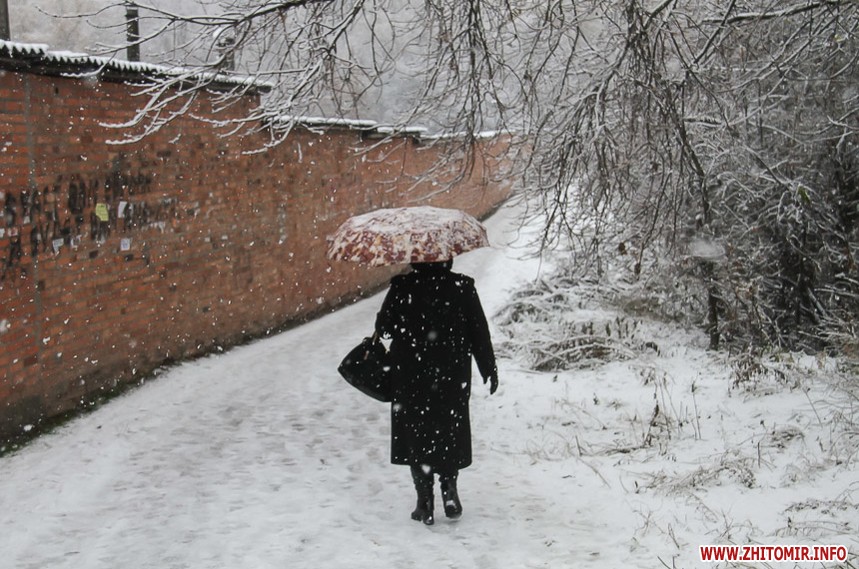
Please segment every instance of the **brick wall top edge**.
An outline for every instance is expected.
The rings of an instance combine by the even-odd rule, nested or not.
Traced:
[[[104,81],[123,82],[138,82],[142,83],[169,78],[206,82],[208,88],[219,90],[230,90],[241,88],[251,94],[266,93],[274,86],[253,76],[217,74],[208,71],[172,67],[142,62],[63,51],[52,51],[44,44],[27,44],[0,40],[0,69],[38,74],[76,77],[85,76],[92,76]]]
[[[196,73],[192,70],[86,54],[61,51],[51,51],[47,45],[22,43],[0,40],[0,70],[55,77],[73,80],[91,77],[107,83],[141,84],[168,79],[180,79],[187,82],[204,81],[207,89],[224,92],[234,90],[239,95],[253,97],[270,91],[275,86],[251,76],[215,74],[203,71]],[[291,117],[291,121],[297,126],[318,134],[327,131],[347,131],[358,132],[366,139],[409,139],[418,144],[450,143],[460,140],[496,138],[508,138],[513,134],[508,132],[474,133],[471,138],[462,133],[430,134],[423,127],[409,126],[399,128],[378,124],[373,121],[359,121],[337,118]],[[275,117],[273,121],[275,128],[282,117]]]

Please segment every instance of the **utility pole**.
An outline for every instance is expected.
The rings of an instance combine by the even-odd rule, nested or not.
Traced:
[[[7,0],[0,0],[0,40],[4,40],[9,41],[11,38],[9,19],[8,2]]]
[[[224,58],[223,69],[226,71],[235,71],[235,45],[236,39],[234,30],[228,29],[226,30],[222,29],[215,32],[216,42],[216,46],[218,50]]]
[[[140,38],[139,23],[139,13],[137,7],[129,3],[126,6],[126,25],[127,59],[130,61],[140,61],[140,47],[139,43]],[[5,0],[0,0],[0,2],[5,2]]]

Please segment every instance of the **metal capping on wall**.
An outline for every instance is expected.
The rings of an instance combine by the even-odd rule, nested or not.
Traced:
[[[272,89],[273,85],[257,77],[237,74],[216,73],[187,67],[161,65],[67,51],[51,51],[48,45],[23,43],[0,40],[0,68],[75,78],[92,77],[108,80],[118,80],[144,82],[155,80],[172,79],[204,84],[208,87],[220,90],[231,90],[239,88],[248,92],[265,93]]]
[[[46,44],[24,43],[0,40],[0,69],[5,69],[74,78],[96,77],[103,80],[143,83],[160,80],[176,80],[203,85],[208,88],[219,91],[236,91],[243,94],[257,94],[266,93],[274,89],[275,85],[256,77],[238,74],[217,73],[179,66],[170,66],[67,51],[54,51]],[[317,133],[330,129],[342,129],[358,131],[367,139],[383,139],[391,137],[409,138],[418,143],[463,138],[467,138],[465,133],[429,134],[428,129],[420,126],[399,126],[383,125],[371,120],[281,115],[268,118],[271,126],[286,128],[298,126]],[[473,134],[473,139],[484,139],[506,134],[494,131]]]

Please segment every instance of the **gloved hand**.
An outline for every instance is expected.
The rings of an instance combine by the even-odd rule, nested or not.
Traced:
[[[490,387],[490,394],[494,394],[498,387],[498,379],[496,375],[492,375],[483,378],[484,385],[485,384],[489,383]]]

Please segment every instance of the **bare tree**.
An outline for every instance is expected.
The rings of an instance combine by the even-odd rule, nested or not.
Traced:
[[[546,243],[562,235],[573,240],[581,267],[597,267],[605,255],[631,255],[634,277],[645,278],[648,270],[659,275],[694,273],[707,301],[702,304],[713,348],[724,338],[756,344],[816,344],[838,321],[843,329],[852,329],[856,312],[855,226],[851,211],[855,208],[859,169],[856,150],[857,112],[857,30],[859,4],[844,1],[648,2],[591,2],[589,11],[600,19],[599,33],[584,33],[579,20],[567,35],[578,39],[574,55],[551,98],[540,98],[545,111],[535,113],[533,180],[544,196],[548,219]],[[549,67],[540,59],[538,71]]]
[[[859,5],[855,0],[248,0],[206,0],[198,14],[144,2],[112,0],[114,5],[133,5],[140,12],[143,45],[167,34],[183,36],[181,69],[147,88],[149,102],[135,121],[153,129],[174,117],[176,101],[190,97],[220,73],[238,72],[273,85],[271,94],[253,118],[321,114],[376,119],[381,105],[393,124],[421,121],[437,132],[464,132],[467,139],[482,128],[509,129],[519,133],[529,149],[522,169],[526,188],[540,198],[546,220],[544,246],[570,242],[578,270],[599,272],[608,258],[629,259],[631,279],[693,277],[702,299],[700,310],[714,348],[725,338],[757,344],[817,344],[828,337],[851,338],[859,301],[859,281],[855,261],[859,163],[857,152],[857,32]],[[274,131],[273,144],[289,130]]]

